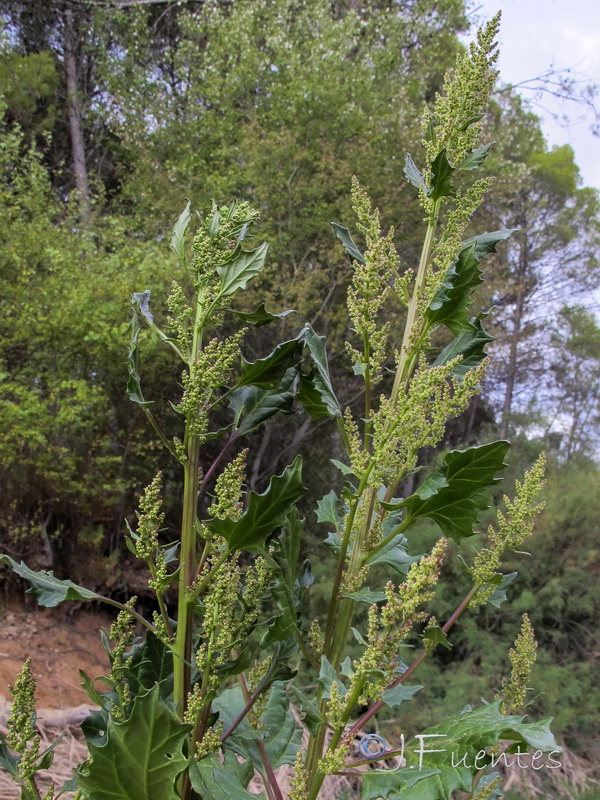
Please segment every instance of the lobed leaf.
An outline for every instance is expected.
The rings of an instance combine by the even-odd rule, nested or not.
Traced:
[[[255,738],[262,738],[268,731],[268,737],[263,739],[268,758],[273,768],[294,763],[300,746],[302,731],[291,712],[289,699],[283,686],[275,684],[270,693],[266,709],[261,717],[261,730],[256,732],[245,717],[225,743],[225,748],[251,761],[259,772],[263,770],[263,763],[258,749],[255,743]],[[245,701],[240,688],[236,687],[225,691],[215,700],[213,706],[219,713],[219,718],[226,730],[244,710]]]
[[[186,265],[185,240],[185,236],[191,217],[191,201],[188,200],[185,208],[178,218],[173,227],[169,246],[178,256],[182,264]]]
[[[292,465],[286,467],[281,476],[271,477],[268,489],[262,494],[250,492],[247,508],[238,520],[214,518],[204,524],[214,534],[222,536],[227,541],[229,553],[241,550],[252,552],[261,552],[267,538],[275,529],[283,524],[294,505],[304,493],[301,474],[302,466],[301,456],[297,456]]]
[[[236,386],[238,387],[251,385],[266,389],[277,388],[285,373],[293,367],[298,367],[302,359],[302,353],[303,345],[301,339],[303,332],[297,338],[278,344],[274,350],[267,356],[250,363],[242,357],[241,376]]]
[[[232,295],[239,289],[245,289],[248,282],[263,270],[268,249],[267,242],[250,251],[238,250],[238,255],[223,265],[216,268],[221,280],[219,295],[223,297]]]
[[[298,394],[299,400],[312,419],[318,419],[324,417],[338,418],[342,416],[342,412],[332,386],[325,347],[325,337],[317,335],[311,325],[307,323],[303,332],[303,340],[313,360],[313,366],[309,373],[300,373],[300,388]]]
[[[467,155],[467,156],[458,169],[461,170],[471,171],[479,167],[486,159],[490,150],[494,143],[480,146]]]
[[[88,744],[91,761],[78,772],[79,783],[88,800],[176,800],[175,779],[188,766],[188,759],[183,753],[182,747],[192,726],[182,723],[160,698],[158,685],[152,691],[135,699],[131,716],[124,722],[118,723],[109,717],[106,734],[106,743],[100,746],[92,743]]]
[[[26,592],[36,597],[38,604],[45,607],[53,607],[67,600],[79,600],[84,601],[104,598],[92,591],[80,586],[69,580],[61,580],[55,577],[52,571],[45,571],[33,572],[24,562],[18,563],[7,555],[0,555],[0,561],[10,566],[14,572],[27,581],[31,586]]]
[[[342,226],[336,223],[331,223],[336,235],[340,240],[348,253],[352,261],[356,261],[362,265],[366,264],[365,258],[355,243],[350,234],[349,229]]]
[[[267,311],[264,303],[260,303],[258,307],[252,312],[244,312],[233,309],[227,309],[233,314],[244,322],[250,323],[255,327],[260,327],[270,323],[278,319],[282,319],[294,313],[294,310],[287,310],[278,314],[273,314]]]
[[[432,299],[425,315],[429,325],[445,324],[457,337],[461,332],[473,330],[467,315],[467,309],[471,302],[471,297],[477,286],[482,283],[481,271],[478,266],[480,262],[496,251],[496,245],[510,237],[514,233],[514,229],[502,229],[502,230],[474,237],[464,242],[462,248],[446,274],[442,283]]]
[[[265,800],[265,793],[252,794],[247,791],[247,786],[253,774],[253,768],[247,769],[245,764],[240,764],[232,751],[226,751],[223,764],[216,754],[211,754],[198,761],[193,760],[189,772],[192,788],[205,800],[257,800]]]
[[[431,185],[428,191],[430,197],[434,202],[445,197],[454,197],[456,192],[451,180],[455,172],[448,160],[445,147],[438,155],[431,164],[431,170],[432,176],[431,181]]]
[[[414,494],[400,503],[407,511],[407,520],[412,522],[421,517],[430,518],[440,526],[445,535],[454,538],[458,543],[463,538],[473,534],[473,526],[477,523],[480,512],[489,506],[491,495],[491,489],[497,482],[496,473],[505,467],[504,458],[510,445],[505,441],[498,441],[461,451],[452,451],[446,454],[442,463],[431,472]]]
[[[480,318],[474,317],[469,322],[470,328],[462,332],[442,351],[434,362],[433,366],[440,366],[454,359],[458,356],[462,356],[461,361],[453,368],[452,373],[462,377],[471,369],[479,365],[488,356],[483,347],[495,339],[483,327]]]
[[[294,388],[297,377],[297,371],[293,366],[285,373],[276,389],[261,389],[255,386],[243,386],[233,391],[230,400],[230,408],[234,411],[235,417],[234,427],[236,436],[242,436],[254,430],[267,420],[279,413],[286,414],[293,414]]]

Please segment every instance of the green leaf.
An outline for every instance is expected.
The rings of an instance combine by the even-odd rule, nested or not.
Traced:
[[[356,475],[352,468],[336,459],[330,459],[331,463],[344,475]]]
[[[219,295],[223,297],[231,295],[239,289],[245,289],[248,282],[263,270],[268,248],[267,242],[250,251],[240,250],[239,255],[222,266],[216,268],[221,280]]]
[[[303,692],[293,685],[291,685],[291,689],[296,699],[300,711],[303,715],[302,720],[305,726],[312,735],[317,735],[320,729],[326,722],[325,718],[321,714],[316,703],[306,697]]]
[[[299,366],[302,359],[302,353],[303,345],[301,339],[303,330],[297,338],[281,343],[267,356],[250,363],[242,357],[241,376],[236,386],[238,387],[251,385],[267,389],[277,388],[282,378],[290,368]]]
[[[441,645],[450,650],[452,646],[445,632],[437,625],[425,627],[423,636],[424,640],[430,643],[434,646]]]
[[[502,582],[498,587],[487,599],[487,603],[497,608],[500,608],[503,602],[507,601],[507,595],[506,590],[514,581],[518,575],[516,571],[502,576]]]
[[[294,629],[298,626],[295,620],[291,615],[287,608],[283,613],[277,616],[270,618],[267,623],[267,629],[260,642],[261,648],[266,647],[274,643],[286,640],[294,635]]]
[[[471,295],[482,281],[479,263],[492,253],[496,252],[496,245],[510,237],[514,233],[514,229],[503,229],[498,231],[481,235],[465,241],[458,255],[448,270],[441,285],[434,295],[426,312],[427,321],[431,325],[445,324],[457,337],[461,332],[473,330],[466,313],[471,301]]]
[[[90,700],[97,705],[104,708],[107,706],[107,694],[97,691],[94,686],[93,679],[83,670],[79,668],[79,674],[82,680],[81,684]]]
[[[300,581],[297,577],[298,565],[303,533],[303,522],[299,516],[298,512],[295,508],[288,514],[280,534],[273,541],[274,548],[273,557],[277,563],[279,569],[275,574],[275,582],[271,590],[272,594],[283,614],[270,621],[269,628],[262,641],[262,646],[277,641],[282,641],[293,635],[298,624],[298,617],[296,609],[300,602],[300,588],[308,588],[314,580],[309,570],[306,574],[306,562],[304,563]]]
[[[261,730],[269,733],[263,740],[270,763],[275,769],[281,765],[294,763],[301,743],[302,730],[291,712],[289,699],[283,686],[275,684],[270,693],[266,709],[261,718]],[[256,769],[261,773],[264,769],[262,760],[255,742],[255,732],[245,717],[225,743],[226,748],[252,761]],[[219,713],[219,717],[226,730],[242,712],[245,706],[245,702],[240,687],[224,691],[214,702],[213,706]]]
[[[186,266],[185,240],[185,236],[187,228],[191,219],[191,202],[188,200],[185,208],[173,226],[172,233],[169,246],[178,256],[182,264]]]
[[[376,798],[375,787],[381,785],[389,793],[378,796],[406,800],[449,800],[455,791],[472,792],[473,780],[482,767],[492,763],[490,756],[483,751],[503,740],[511,740],[525,752],[528,746],[544,752],[561,752],[548,726],[548,720],[537,723],[523,723],[523,716],[505,716],[500,713],[500,700],[473,711],[469,710],[445,720],[425,731],[407,745],[405,749],[406,766],[394,771],[375,773],[375,778],[368,781],[366,798]],[[422,777],[427,769],[430,773],[413,785],[407,786],[407,780],[416,773]],[[480,757],[476,768],[475,761],[479,753]]]
[[[490,150],[494,143],[489,143],[491,144],[481,146],[469,153],[457,170],[462,170],[471,171],[479,167],[486,159]]]
[[[300,389],[297,397],[313,420],[325,417],[337,418],[342,416],[341,408],[333,390],[330,377],[327,357],[325,349],[325,337],[317,335],[311,325],[307,324],[304,329],[304,344],[309,349],[314,365],[308,374],[300,373]]]
[[[333,489],[319,501],[318,500],[316,513],[318,522],[323,523],[329,523],[333,524],[338,532],[343,522],[343,516],[340,510],[340,500]]]
[[[416,166],[412,158],[409,154],[406,154],[405,159],[404,175],[411,184],[419,189],[421,188],[426,189],[425,181],[422,173]]]
[[[448,161],[446,149],[444,148],[438,155],[431,164],[432,179],[431,180],[431,186],[428,193],[431,199],[435,201],[444,197],[454,197],[456,193],[451,181],[455,171]]]
[[[151,406],[153,401],[145,401],[141,387],[138,362],[138,339],[141,328],[137,314],[134,309],[129,329],[130,333],[130,341],[128,355],[128,368],[129,378],[126,387],[126,393],[130,400],[144,407]]]
[[[2,734],[0,732],[0,768],[4,769],[11,775],[16,778],[19,774],[18,766],[21,759],[21,756],[15,754],[10,751]]]
[[[415,694],[423,688],[421,685],[407,686],[400,684],[400,685],[384,690],[382,699],[385,704],[391,707],[395,707],[400,706],[403,702],[411,700]]]
[[[190,780],[193,789],[205,800],[260,800],[265,798],[264,792],[257,795],[249,793],[246,788],[248,784],[247,773],[244,769],[244,765],[240,765],[233,752],[229,751],[225,753],[224,763],[221,762],[216,754],[211,754],[199,761],[192,761],[189,772]]]
[[[477,523],[480,512],[489,506],[491,495],[491,489],[498,481],[495,476],[497,472],[505,467],[504,458],[510,445],[505,441],[498,441],[461,451],[452,451],[446,454],[441,464],[431,472],[414,494],[401,503],[407,510],[407,519],[411,522],[419,518],[428,517],[438,524],[446,536],[453,537],[458,543],[463,538],[473,534],[473,526]]]
[[[208,228],[209,237],[213,238],[216,236],[219,230],[221,217],[220,210],[214,206],[215,209]]]
[[[296,312],[293,310],[287,310],[278,314],[273,314],[267,311],[263,302],[252,312],[244,312],[231,309],[226,309],[244,322],[250,323],[255,327],[260,327],[270,323],[277,319],[282,319]]]
[[[330,661],[324,656],[322,656],[321,661],[320,673],[318,678],[318,682],[323,689],[322,696],[325,700],[330,698],[331,686],[334,681],[338,683],[340,695],[344,697],[347,693],[347,688],[340,679]]]
[[[339,238],[349,255],[351,260],[356,261],[362,265],[366,265],[366,261],[363,255],[353,240],[348,228],[346,228],[336,223],[332,223],[332,227],[333,227],[337,237]]]
[[[235,676],[247,670],[253,662],[253,655],[249,647],[245,647],[234,660],[228,661],[217,666],[215,671],[219,676],[221,680],[225,679],[226,677]]]
[[[385,769],[381,771],[370,770],[363,775],[362,783],[361,800],[378,800],[389,798],[396,800],[402,800],[409,796],[404,793],[419,782],[439,773],[434,769],[413,770],[409,773],[403,773],[399,776],[399,772]]]
[[[304,492],[301,475],[302,463],[301,457],[297,456],[292,465],[286,467],[281,476],[275,476],[271,478],[268,489],[262,494],[258,495],[254,491],[250,492],[247,508],[238,520],[216,518],[204,523],[213,533],[224,537],[228,544],[228,552],[243,550],[251,552],[261,552],[267,538],[275,529],[283,524],[287,516]]]
[[[484,347],[495,339],[483,327],[481,321],[478,317],[473,317],[469,322],[470,328],[460,333],[438,356],[433,366],[440,366],[452,360],[460,355],[463,359],[453,368],[453,373],[463,377],[471,369],[479,365],[487,356]]]
[[[464,132],[470,127],[477,122],[478,122],[485,117],[485,114],[479,114],[481,115],[474,116],[470,118],[457,129],[460,132]]]
[[[277,414],[293,414],[294,388],[297,378],[297,369],[292,367],[285,373],[276,389],[263,389],[253,386],[243,386],[234,390],[230,398],[230,408],[234,411],[236,436],[242,436],[254,430],[267,420]]]
[[[136,697],[130,719],[118,724],[111,718],[108,722],[106,743],[102,746],[88,744],[91,760],[78,774],[80,785],[88,800],[176,800],[177,796],[174,785],[175,779],[187,767],[188,761],[181,749],[192,726],[181,723],[160,698],[158,685],[149,694]]]
[[[100,711],[92,710],[81,724],[81,729],[88,743],[94,744],[98,746],[102,746],[106,743],[108,723],[108,712],[104,710]],[[116,698],[116,692],[112,695]]]
[[[406,537],[400,533],[392,539],[380,550],[368,559],[367,563],[371,565],[379,563],[385,564],[392,567],[395,571],[406,576],[412,563],[418,562],[422,557],[422,555],[412,556],[408,554],[406,547],[408,543]]]
[[[0,555],[0,561],[10,566],[16,574],[25,579],[31,585],[27,592],[36,598],[39,605],[46,607],[53,607],[67,600],[103,600],[101,596],[68,580],[60,580],[54,576],[52,571],[43,571],[35,572],[28,568],[24,562],[18,563],[7,555]]]
[[[148,632],[143,642],[134,646],[131,651],[130,658],[126,663],[126,673],[135,679],[139,687],[148,690],[152,689],[155,685],[159,686],[160,695],[165,701],[173,697],[173,655],[170,649],[156,636],[152,632]],[[133,693],[137,693],[141,690],[138,689]]]

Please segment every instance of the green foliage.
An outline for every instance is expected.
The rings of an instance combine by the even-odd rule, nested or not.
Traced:
[[[302,462],[298,456],[293,464],[285,469],[282,475],[271,478],[268,489],[261,496],[253,492],[249,495],[247,507],[243,514],[236,520],[217,518],[206,524],[212,533],[224,538],[228,546],[228,553],[243,550],[251,552],[262,552],[265,548],[265,541],[271,532],[282,525],[292,509],[304,492],[301,475]]]
[[[124,722],[118,723],[109,718],[106,735],[106,742],[100,746],[89,743],[90,762],[80,770],[77,780],[85,795],[91,800],[106,800],[110,797],[117,797],[123,800],[175,800],[174,780],[189,763],[182,750],[189,728],[181,723],[160,698],[158,686],[151,691],[136,697],[130,717]]]
[[[329,777],[352,766],[351,743],[382,707],[477,754],[486,768],[498,740],[555,749],[548,727],[500,713],[497,702],[457,716],[454,696],[439,711],[430,699],[426,722],[415,714],[422,686],[404,684],[423,663],[424,684],[492,697],[499,683],[450,671],[447,682],[432,677],[434,661],[487,650],[482,630],[467,620],[463,635],[450,631],[461,614],[484,600],[508,619],[505,602],[519,584],[497,570],[504,549],[525,537],[535,505],[510,501],[487,550],[473,537],[492,500],[508,444],[502,441],[449,452],[415,489],[415,474],[444,439],[447,422],[467,409],[480,388],[492,338],[474,297],[498,244],[500,266],[515,219],[507,213],[502,230],[473,237],[468,227],[479,207],[489,182],[471,176],[510,159],[476,139],[491,124],[482,119],[494,74],[496,22],[480,35],[424,119],[424,141],[415,123],[414,102],[435,95],[463,24],[462,4],[365,4],[359,14],[320,0],[303,3],[237,2],[187,6],[84,9],[96,58],[87,76],[100,87],[87,109],[88,139],[106,145],[103,158],[118,162],[113,185],[99,168],[95,179],[106,188],[86,229],[51,187],[64,185],[13,125],[18,115],[35,114],[20,93],[30,83],[40,130],[52,125],[53,78],[46,55],[22,63],[44,75],[26,74],[10,97],[2,140],[2,324],[0,404],[12,431],[0,440],[8,498],[1,511],[11,554],[46,549],[45,567],[70,544],[72,560],[89,561],[95,585],[118,580],[123,520],[133,494],[159,467],[166,478],[151,537],[144,539],[145,503],[125,542],[149,569],[147,593],[158,607],[151,621],[108,597],[3,556],[44,605],[97,598],[122,608],[103,693],[84,675],[87,692],[102,707],[84,723],[91,759],[78,773],[78,790],[91,800],[107,797],[247,798],[250,779],[258,772],[268,797],[281,798],[274,768],[295,764],[290,800],[315,800]],[[546,199],[554,215],[553,243],[572,246],[579,220],[593,216],[594,198],[578,191],[570,153],[544,150],[535,122],[513,106],[526,172],[504,195],[507,203],[532,180],[541,217]],[[454,789],[474,793],[479,769],[452,770],[435,755],[422,770],[366,771],[362,796],[446,800]],[[560,391],[577,402],[595,363],[593,319],[570,308],[556,333],[570,355],[557,366]],[[166,237],[184,179],[190,195],[206,204],[214,196],[252,196],[272,248],[252,238],[257,211],[237,201],[196,216],[189,201]],[[540,626],[549,631],[570,598],[545,577],[545,565],[533,582],[526,566],[519,610],[543,594],[552,613]],[[328,221],[348,218],[347,186],[350,167],[368,178],[380,214],[355,180],[352,195],[365,248],[339,223],[332,238]],[[453,559],[439,582],[446,541],[433,544],[421,532],[426,517],[461,544],[467,568],[460,576]],[[320,549],[313,568],[303,557],[315,527],[304,484],[320,498],[316,520],[330,526],[328,555]],[[339,339],[350,327],[342,301],[349,284],[353,373],[341,364]],[[557,661],[547,672],[551,688],[562,686],[573,663]],[[400,253],[382,228],[401,206]],[[472,570],[474,540],[495,558],[489,569]],[[126,296],[133,304],[128,362],[123,353]],[[14,775],[19,758],[3,743],[0,764]],[[347,482],[330,491],[330,456]],[[419,259],[416,229],[425,209],[427,226]],[[168,242],[180,265],[165,265],[160,242]],[[266,311],[296,306],[301,323],[292,333],[290,311]],[[580,457],[586,448],[573,435],[567,454]],[[592,596],[578,587],[582,607],[597,612]],[[142,624],[146,638],[133,642],[132,617]],[[301,476],[300,447],[313,457]],[[299,715],[311,736],[303,750]],[[406,161],[404,186],[399,151],[413,151]],[[591,694],[591,671],[579,670]],[[306,690],[290,685],[297,671]]]
[[[506,466],[503,460],[510,446],[508,442],[499,441],[460,452],[452,451],[445,456],[443,462],[423,482],[415,494],[403,501],[400,505],[406,508],[406,519],[412,521],[422,517],[428,517],[438,523],[445,535],[459,541],[465,536],[470,536],[482,510],[490,506],[491,488],[497,482],[496,473]]]

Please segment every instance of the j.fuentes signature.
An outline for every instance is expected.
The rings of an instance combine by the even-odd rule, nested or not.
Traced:
[[[470,752],[463,753],[447,748],[426,749],[425,744],[427,739],[442,740],[448,738],[442,734],[421,734],[414,736],[418,741],[418,746],[412,751],[418,758],[418,766],[412,764],[407,766],[411,769],[423,770],[424,764],[424,756],[433,753],[448,753],[449,765],[453,768],[482,769],[488,766],[494,768],[501,763],[508,767],[516,765],[522,769],[559,769],[563,764],[554,757],[560,755],[560,751],[554,750],[547,754],[547,760],[540,763],[544,757],[544,753],[540,750],[536,750],[533,756],[526,752],[509,753],[505,752],[496,754],[481,750],[474,755]],[[386,742],[380,735],[370,734],[361,738],[358,748],[363,757],[373,761],[388,757],[397,757],[401,760],[398,765],[392,768],[377,769],[377,771],[396,771],[404,766],[405,742],[404,733],[400,737],[400,748],[389,748]],[[442,745],[442,741],[436,741],[429,744]],[[521,760],[527,758],[526,763]]]

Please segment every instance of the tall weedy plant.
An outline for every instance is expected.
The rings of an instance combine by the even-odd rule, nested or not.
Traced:
[[[266,357],[250,363],[240,356],[245,329],[226,337],[217,333],[225,314],[257,327],[277,318],[261,304],[253,313],[237,310],[237,296],[264,266],[268,245],[247,245],[258,214],[246,202],[213,209],[198,225],[189,262],[185,238],[192,216],[189,203],[175,225],[171,243],[187,273],[189,285],[172,284],[166,334],[150,314],[148,291],[133,295],[128,394],[144,410],[163,443],[184,471],[181,537],[176,543],[163,544],[162,477],[159,473],[143,493],[136,525],[129,529],[128,548],[146,563],[157,609],[151,621],[135,611],[135,596],[125,605],[1,556],[26,581],[41,605],[53,606],[65,600],[103,600],[121,609],[105,641],[111,668],[101,693],[86,674],[82,684],[97,707],[82,725],[90,753],[64,790],[90,800],[238,800],[253,797],[247,786],[258,772],[268,800],[316,800],[327,777],[348,773],[361,782],[361,799],[448,800],[456,790],[471,799],[502,796],[492,767],[507,749],[521,748],[559,754],[547,723],[526,723],[520,715],[536,645],[527,617],[511,655],[513,670],[495,701],[442,720],[399,749],[366,732],[382,706],[399,707],[420,689],[412,676],[467,609],[485,603],[501,604],[509,579],[499,572],[504,550],[518,547],[531,532],[543,481],[543,459],[532,467],[489,531],[489,543],[468,566],[473,588],[442,625],[429,613],[450,538],[458,542],[474,533],[480,512],[488,506],[509,446],[504,440],[446,454],[410,497],[396,497],[401,480],[415,470],[421,449],[439,443],[447,420],[463,411],[479,389],[486,365],[484,346],[491,340],[478,317],[468,316],[472,295],[482,279],[479,265],[512,231],[502,230],[463,240],[464,232],[490,181],[461,181],[484,162],[491,145],[479,145],[481,121],[495,78],[497,16],[480,32],[423,121],[426,166],[421,172],[407,155],[405,175],[418,192],[427,223],[419,265],[401,272],[391,232],[382,235],[378,214],[355,179],[351,192],[365,250],[361,251],[345,227],[333,226],[353,263],[347,304],[354,334],[347,347],[355,375],[364,384],[364,412],[358,420],[338,403],[330,378],[324,340],[308,325]],[[289,413],[296,400],[313,419],[330,418],[338,427],[347,458],[334,462],[346,481],[340,496],[330,490],[317,504],[317,521],[328,526],[333,578],[325,622],[304,623],[304,603],[314,577],[301,555],[303,523],[295,507],[304,493],[299,456],[259,494],[245,491],[245,436],[277,415]],[[35,725],[34,683],[28,662],[16,682],[8,736],[0,748],[0,764],[22,785],[22,798],[40,798],[37,774],[51,766],[52,747],[42,753]],[[146,324],[181,360],[183,393],[173,410],[181,415],[182,437],[169,441],[155,419],[138,375],[138,336]],[[381,320],[383,306],[392,295],[407,310],[404,336],[395,356],[395,376],[389,393],[378,394],[388,361],[390,324]],[[438,524],[443,537],[423,555],[410,530],[424,516]],[[432,356],[432,333],[444,325],[455,338]],[[389,581],[377,592],[367,587],[374,566],[389,573]],[[399,653],[408,636],[421,647],[406,666]],[[221,440],[220,454],[208,465],[203,455],[207,440]],[[216,431],[210,415],[218,406],[229,412],[229,423]],[[280,784],[279,766],[296,765],[285,793]],[[302,690],[293,681],[301,666],[302,684],[314,687]]]

